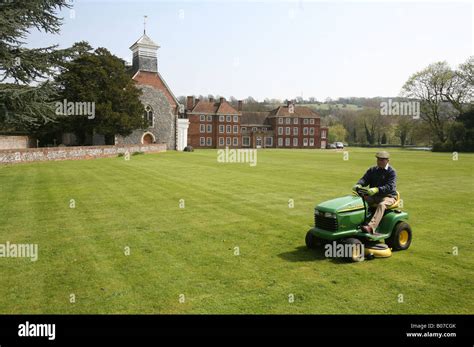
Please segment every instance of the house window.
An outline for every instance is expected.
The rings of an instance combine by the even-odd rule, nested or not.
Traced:
[[[212,122],[212,115],[208,115],[207,117],[207,121],[210,122]]]
[[[233,133],[236,134],[238,133],[238,125],[234,125],[233,128]]]
[[[278,138],[278,146],[281,147],[283,146],[283,138]]]
[[[293,118],[293,124],[298,124],[298,118]]]
[[[298,127],[294,127],[293,130],[293,135],[296,136],[298,135]]]
[[[291,118],[286,118],[286,124],[291,124]]]
[[[227,122],[231,122],[232,118],[231,116],[226,116],[226,120]]]
[[[262,128],[262,131],[267,131],[267,128]]]
[[[290,138],[285,138],[285,146],[288,147],[290,146]]]
[[[308,130],[310,131],[310,135],[314,135],[314,127],[312,127]]]
[[[207,126],[207,131],[208,133],[212,133],[212,126],[213,125],[209,124]]]
[[[205,115],[200,115],[200,121],[203,122],[205,121]]]
[[[254,132],[258,131],[257,130],[257,127],[253,127],[252,130]]]
[[[231,139],[232,138],[228,137],[226,139],[226,145],[229,146],[231,145]]]
[[[243,132],[247,131],[247,128],[245,127],[241,127],[241,131]]]
[[[285,133],[286,135],[290,135],[291,133],[291,128],[290,127],[286,127],[286,132]]]
[[[224,122],[225,121],[225,117],[221,115],[220,117],[219,115],[219,122]]]
[[[224,146],[224,138],[223,137],[219,137],[219,146]]]
[[[326,138],[327,135],[326,130],[321,130],[321,138]]]
[[[242,144],[245,148],[246,147],[250,146],[250,138],[249,136],[246,136],[242,137]]]
[[[226,128],[226,133],[230,134],[231,132],[231,125],[227,125]]]
[[[303,124],[307,125],[308,123],[308,119],[305,118],[303,121]]]
[[[309,144],[310,146],[314,146],[314,138],[310,138],[309,140]]]
[[[303,140],[303,146],[308,146],[308,140],[309,139],[305,138]]]
[[[283,118],[278,118],[278,124],[283,124]]]
[[[224,125],[219,125],[219,133],[224,133],[224,129],[225,129]]]
[[[207,137],[207,146],[212,146],[212,138],[211,137]]]
[[[283,127],[278,127],[278,135],[283,135]]]
[[[205,137],[200,137],[200,146],[205,146]]]
[[[238,116],[234,115],[233,118],[233,122],[238,123],[239,119],[238,121]]]
[[[313,118],[311,119],[310,120],[310,124],[315,124],[315,120]]]
[[[200,133],[204,133],[205,131],[205,124],[200,124]]]
[[[238,146],[238,139],[239,138],[235,137],[233,139],[233,146]]]
[[[303,135],[308,135],[308,129],[309,128],[305,127],[303,129]]]
[[[147,105],[146,107],[145,105],[144,117],[149,128],[154,126],[154,119],[153,108],[152,110],[151,106]]]
[[[298,147],[298,138],[293,138],[293,147]]]
[[[265,137],[265,146],[268,147],[272,147],[273,145],[273,137]]]

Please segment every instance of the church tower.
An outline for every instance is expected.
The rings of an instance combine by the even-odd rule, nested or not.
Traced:
[[[130,48],[133,54],[133,61],[132,65],[133,73],[136,73],[137,71],[158,72],[157,63],[157,50],[161,47],[153,42],[146,34],[144,29],[144,33]]]

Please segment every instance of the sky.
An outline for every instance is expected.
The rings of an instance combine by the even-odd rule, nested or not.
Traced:
[[[417,2],[297,1],[187,1],[177,2],[155,0],[139,1],[115,1],[69,0],[73,7],[73,11],[66,9],[59,14],[64,18],[60,34],[52,35],[32,30],[26,41],[29,47],[43,47],[54,43],[65,49],[78,41],[88,41],[94,48],[104,47],[122,59],[131,62],[132,54],[129,48],[143,33],[143,16],[147,15],[146,34],[158,44],[158,69],[175,95],[217,95],[241,99],[251,96],[259,100],[266,98],[286,99],[301,96],[307,98],[312,96],[323,102],[326,98],[349,97],[397,96],[410,75],[437,61],[446,61],[454,68],[474,54],[474,6],[472,1],[454,2]]]

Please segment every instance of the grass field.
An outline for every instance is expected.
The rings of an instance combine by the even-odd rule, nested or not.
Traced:
[[[215,150],[200,150],[193,153],[173,152],[132,156],[128,162],[122,158],[23,164],[0,167],[0,243],[37,243],[40,250],[37,262],[22,258],[0,258],[0,313],[289,313],[409,314],[413,313],[474,314],[474,244],[474,154],[460,154],[456,162],[451,154],[393,150],[391,162],[398,172],[398,184],[414,235],[412,246],[408,251],[394,253],[392,258],[350,263],[324,258],[322,254],[305,248],[304,238],[313,221],[313,207],[318,202],[348,194],[352,186],[368,167],[375,164],[374,149],[349,149],[349,161],[343,161],[343,153],[327,150],[258,150],[258,165],[218,163]],[[294,208],[289,208],[289,198],[294,200]],[[70,208],[71,199],[75,200],[75,208]],[[75,303],[70,302],[71,294],[75,294]],[[453,255],[453,247],[457,247],[458,255]]]

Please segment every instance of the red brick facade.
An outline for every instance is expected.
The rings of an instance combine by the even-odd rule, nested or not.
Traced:
[[[306,107],[296,106],[290,103],[269,112],[241,112],[241,102],[239,102],[239,110],[235,110],[223,97],[217,103],[212,99],[208,102],[196,100],[192,97],[187,98],[187,116],[190,123],[188,131],[188,144],[196,148],[310,148],[326,148],[328,129],[320,126],[320,118],[317,113]]]

